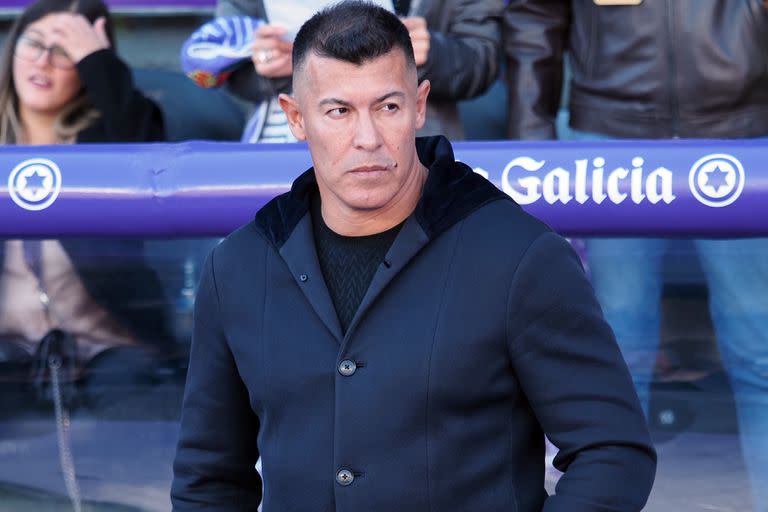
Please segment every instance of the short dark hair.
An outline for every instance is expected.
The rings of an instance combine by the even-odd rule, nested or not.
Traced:
[[[416,68],[413,49],[408,30],[395,14],[369,2],[358,0],[346,0],[319,11],[303,24],[294,41],[292,58],[294,70],[299,69],[303,64],[308,54],[314,53],[320,56],[344,61],[359,65],[365,62],[387,54],[395,48],[401,49],[405,55],[407,66]]]

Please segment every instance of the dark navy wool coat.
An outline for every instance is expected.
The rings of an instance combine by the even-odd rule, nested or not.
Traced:
[[[236,231],[212,252],[205,267],[196,304],[195,328],[172,493],[174,511],[255,511],[263,497],[263,512],[579,512],[637,511],[645,504],[654,477],[656,458],[628,371],[578,260],[568,243],[455,158],[446,138],[418,139],[419,158],[430,169],[423,196],[395,239],[346,333],[342,332],[314,250],[309,204],[317,186],[312,170],[298,178],[290,192],[265,205],[253,222]],[[561,450],[554,464],[566,473],[551,498],[544,490],[544,432]],[[263,461],[263,488],[254,466],[259,455]]]

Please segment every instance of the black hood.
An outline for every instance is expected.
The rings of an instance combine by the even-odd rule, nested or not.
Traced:
[[[416,138],[416,146],[419,159],[429,170],[422,196],[414,212],[416,219],[431,240],[482,206],[497,200],[512,200],[486,179],[475,173],[468,165],[456,161],[450,142],[442,136]],[[290,191],[273,199],[258,212],[255,219],[257,229],[278,249],[285,243],[298,223],[309,211],[312,198],[318,190],[314,169],[310,168],[295,180]]]

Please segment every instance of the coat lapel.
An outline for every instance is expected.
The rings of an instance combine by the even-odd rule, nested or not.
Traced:
[[[404,268],[428,242],[429,238],[412,214],[405,222],[385,257],[385,262],[380,265],[373,277],[367,291],[362,300],[347,330],[342,347],[342,352],[345,348],[347,343],[357,326],[368,310],[375,302],[378,297],[387,286]]]
[[[280,254],[286,263],[297,284],[318,316],[340,345],[343,337],[340,323],[321,270],[317,256],[310,214],[308,212],[298,223],[290,236],[279,250]]]

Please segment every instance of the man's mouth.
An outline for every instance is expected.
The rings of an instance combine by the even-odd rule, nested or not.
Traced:
[[[351,172],[364,174],[367,173],[371,173],[387,171],[389,167],[380,165],[366,165],[364,166],[360,166],[355,168],[351,170]]]

